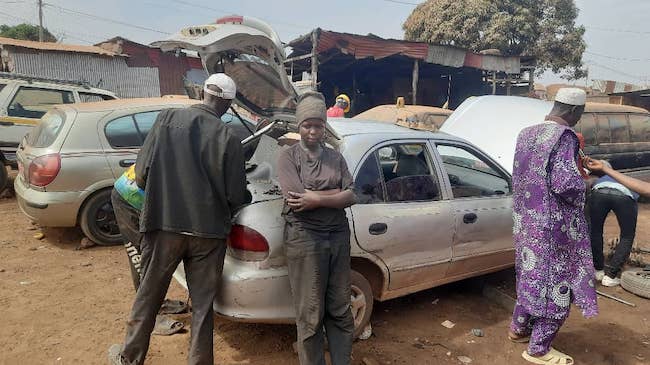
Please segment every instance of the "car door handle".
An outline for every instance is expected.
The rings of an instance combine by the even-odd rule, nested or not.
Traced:
[[[383,223],[374,223],[369,226],[369,233],[372,235],[380,235],[386,233],[388,228],[387,224]]]
[[[468,213],[463,216],[463,222],[466,224],[471,224],[476,222],[478,217],[475,213]]]
[[[136,159],[124,159],[119,161],[119,166],[122,167],[126,168],[131,166],[131,165],[135,164]]]

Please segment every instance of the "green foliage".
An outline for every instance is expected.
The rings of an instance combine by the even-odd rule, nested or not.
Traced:
[[[577,79],[585,76],[582,60],[582,55],[586,47],[583,37],[585,29],[575,24],[578,13],[574,0],[429,0],[417,6],[403,25],[405,39],[445,45],[452,45],[476,51],[491,49],[498,49],[503,55],[525,55],[537,57],[537,71],[540,73],[547,70],[562,74],[566,79]]]
[[[12,38],[15,39],[37,41],[39,40],[39,27],[34,25],[28,24],[23,23],[15,26],[0,25],[0,37]],[[55,42],[58,40],[45,28],[43,31],[43,37],[45,42]]]

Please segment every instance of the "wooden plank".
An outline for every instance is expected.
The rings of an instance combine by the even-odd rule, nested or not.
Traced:
[[[419,79],[419,60],[415,59],[417,60],[414,60],[413,70],[412,83],[412,103],[413,105],[417,105],[417,86]]]
[[[318,56],[317,52],[318,38],[318,29],[312,31],[312,46],[311,69],[311,75],[312,89],[316,91],[318,82],[317,77],[318,79]]]

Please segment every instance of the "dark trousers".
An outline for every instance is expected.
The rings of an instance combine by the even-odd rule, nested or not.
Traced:
[[[591,243],[595,270],[604,270],[606,275],[612,278],[616,277],[629,256],[635,236],[638,208],[636,201],[617,190],[605,188],[596,190],[591,193],[590,202],[591,232]],[[620,239],[613,256],[608,265],[604,264],[604,255],[603,228],[606,218],[610,211],[613,211],[616,216],[620,229]]]
[[[119,230],[124,239],[124,245],[127,255],[133,283],[136,291],[140,283],[141,267],[141,250],[140,245],[143,235],[139,230],[139,216],[140,212],[123,199],[114,188],[111,194],[111,200]]]
[[[174,271],[180,262],[183,261],[192,305],[192,316],[190,350],[188,357],[188,364],[213,364],[213,302],[216,295],[218,280],[221,275],[226,248],[225,240],[203,238],[162,231],[146,232],[142,241],[141,280],[127,325],[127,334],[122,352],[123,362],[127,364],[143,364],[149,347],[150,336],[155,324],[156,316],[163,302]]]
[[[350,268],[350,233],[348,229],[338,231],[320,232],[304,229],[287,223],[285,230],[285,245],[288,263],[289,280],[293,296],[298,337],[297,346],[300,365],[325,365],[323,327],[327,337],[332,365],[350,365],[353,338],[354,322],[351,311]]]

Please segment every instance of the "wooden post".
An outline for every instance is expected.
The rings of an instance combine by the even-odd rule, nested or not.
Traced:
[[[312,46],[311,69],[311,75],[312,89],[317,92],[318,64],[318,57],[317,53],[318,39],[318,28],[312,31]]]
[[[532,67],[528,69],[529,73],[529,93],[533,93],[534,91],[534,73],[535,69],[536,68]]]
[[[417,87],[419,76],[419,61],[416,59],[414,62],[413,68],[412,83],[412,103],[413,105],[417,105]]]
[[[496,81],[497,73],[498,72],[494,71],[492,73],[492,84],[493,82],[492,89],[492,95],[496,95]]]
[[[511,94],[511,75],[506,73],[506,95],[510,96]]]

